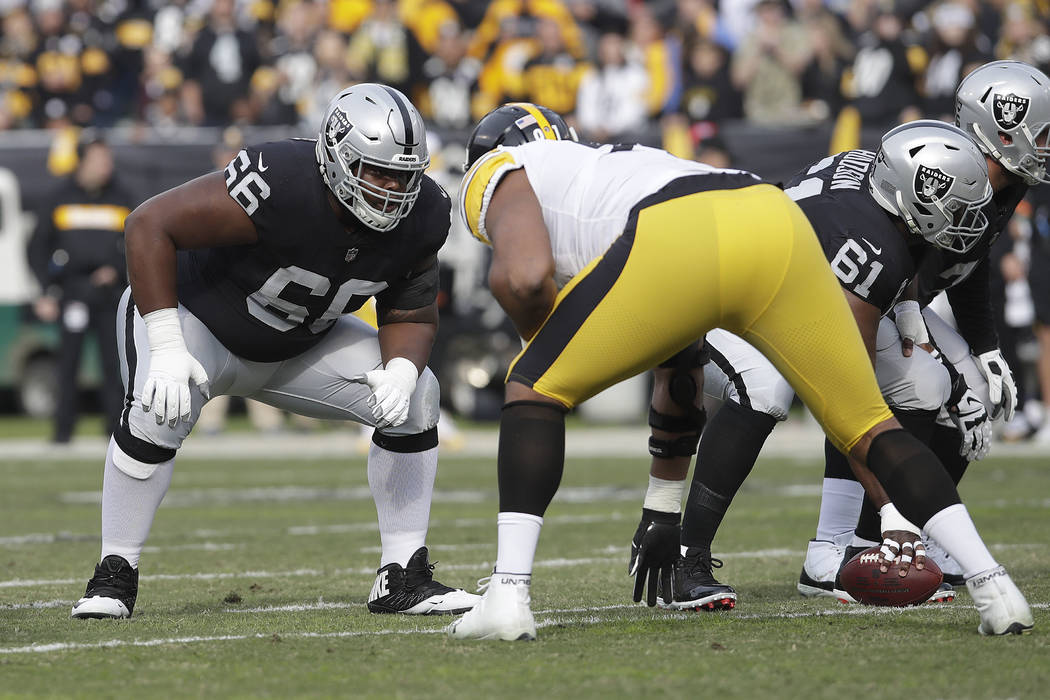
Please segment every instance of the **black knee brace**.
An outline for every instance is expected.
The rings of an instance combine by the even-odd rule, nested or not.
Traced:
[[[706,422],[706,411],[695,404],[700,388],[692,375],[693,369],[702,368],[710,358],[705,348],[692,344],[658,366],[673,370],[669,385],[669,394],[673,402],[686,413],[682,416],[674,416],[658,412],[650,406],[648,425],[662,431],[672,433],[683,433],[678,437],[668,440],[649,437],[649,450],[652,456],[660,458],[689,457],[696,453],[702,431]]]
[[[903,516],[919,527],[923,527],[930,517],[948,507],[961,502],[954,484],[946,471],[931,450],[905,430],[895,429],[881,433],[874,438],[868,451],[867,466],[879,481],[892,501]]]
[[[130,457],[145,464],[159,464],[175,458],[176,450],[155,445],[132,435],[126,424],[120,422],[113,434],[114,440],[119,448]]]

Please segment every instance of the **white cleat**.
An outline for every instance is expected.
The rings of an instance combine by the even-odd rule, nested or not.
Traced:
[[[447,634],[454,639],[474,639],[516,641],[530,641],[536,639],[536,626],[530,606],[531,599],[530,595],[531,575],[502,574],[494,572],[490,578],[479,581],[479,590],[485,590],[481,600],[468,612],[451,623],[446,629]]]
[[[845,547],[829,541],[812,539],[808,542],[807,552],[797,586],[799,593],[806,597],[838,597],[835,588],[837,573],[843,562]]]
[[[981,635],[993,635],[1020,634],[1032,628],[1034,624],[1032,613],[1023,595],[1002,566],[978,574],[968,579],[966,584],[981,618],[978,630]]]
[[[71,617],[77,619],[121,619],[130,617],[131,613],[125,603],[115,598],[100,596],[80,598],[73,606],[71,612]]]

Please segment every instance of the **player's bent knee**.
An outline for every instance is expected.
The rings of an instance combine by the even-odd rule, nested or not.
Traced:
[[[930,355],[917,352],[914,357],[922,358],[915,362],[909,363],[907,369],[897,380],[881,387],[887,404],[893,408],[908,411],[938,411],[948,399],[951,392],[951,379],[946,369]]]
[[[176,450],[158,446],[136,437],[123,425],[118,425],[114,435],[113,463],[120,471],[133,478],[141,480],[147,480],[161,464],[175,458]]]
[[[440,388],[436,377],[429,368],[425,368],[417,380],[416,386],[411,398],[408,416],[404,423],[396,427],[384,428],[382,433],[388,437],[417,435],[436,428],[440,415]]]

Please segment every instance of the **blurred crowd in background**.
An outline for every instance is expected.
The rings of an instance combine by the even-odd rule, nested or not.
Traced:
[[[502,102],[522,100],[543,104],[565,115],[583,138],[599,141],[639,141],[720,166],[738,164],[724,133],[731,123],[782,132],[773,142],[791,140],[791,131],[823,124],[830,136],[820,156],[861,145],[863,130],[882,132],[902,121],[923,117],[953,120],[953,95],[961,76],[988,60],[1013,58],[1050,70],[1050,0],[547,0],[69,0],[0,0],[0,131],[127,128],[161,135],[192,127],[286,127],[298,136],[315,133],[326,103],[346,84],[363,81],[382,82],[401,89],[412,99],[436,133],[466,133],[477,119]],[[1001,273],[995,292],[1001,309],[1000,331],[1031,397],[1050,403],[1050,297],[1050,285],[1039,272],[1050,267],[1050,193],[1035,189],[996,253]],[[1045,420],[1037,399],[1023,422],[1006,430],[1007,437],[1029,437]],[[445,156],[443,185],[456,189],[458,157]],[[505,355],[515,344],[484,338],[471,342],[499,346],[493,353]],[[459,275],[459,291],[480,283],[481,275]],[[483,309],[491,329],[498,311]],[[225,146],[236,146],[237,137],[226,131]],[[1050,428],[1039,435],[1050,444]]]

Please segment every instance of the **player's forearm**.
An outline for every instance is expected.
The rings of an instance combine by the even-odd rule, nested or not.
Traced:
[[[403,357],[413,362],[420,373],[426,367],[438,328],[436,305],[431,305],[423,309],[410,311],[400,311],[392,310],[381,313],[378,335],[381,354],[384,364],[396,357]]]
[[[130,214],[125,223],[125,238],[129,278],[135,303],[141,315],[163,308],[175,308],[178,304],[176,286],[176,246],[172,240],[149,212],[147,207],[141,207]]]
[[[505,284],[495,284],[492,289],[494,295],[513,323],[520,336],[526,340],[530,340],[543,324],[553,307],[557,292],[556,285],[551,277],[526,286]]]

